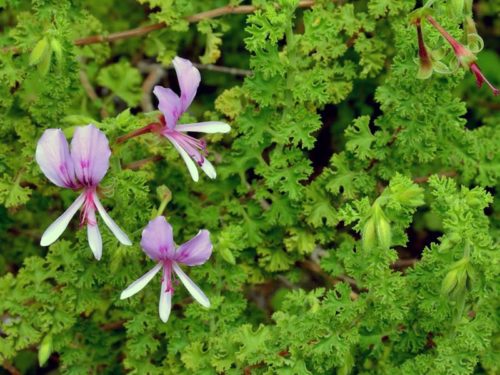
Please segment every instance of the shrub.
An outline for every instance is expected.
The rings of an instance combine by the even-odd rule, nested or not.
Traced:
[[[500,174],[498,90],[498,4],[484,0],[476,2],[473,15],[472,0],[430,1],[422,6],[414,1],[381,0],[337,1],[324,0],[228,1],[92,1],[1,0],[0,109],[0,363],[9,374],[60,371],[67,374],[94,373],[179,374],[448,374],[499,373],[498,236],[500,230],[497,191]],[[93,259],[84,229],[74,219],[60,239],[46,248],[39,245],[44,230],[77,198],[76,192],[51,184],[35,159],[37,143],[46,129],[60,128],[68,140],[86,124],[92,124],[106,136],[112,151],[107,172],[97,191],[103,204],[134,245],[118,239],[102,224],[102,260]],[[150,220],[162,213],[172,225],[177,243],[185,243],[201,229],[210,230],[214,253],[205,264],[185,270],[211,301],[208,309],[194,302],[188,290],[176,286],[167,323],[158,317],[160,275],[131,299],[120,300],[120,292],[155,265],[140,248],[141,233]],[[180,91],[171,63],[176,55],[195,62],[202,75],[198,95],[179,120],[180,125],[210,120],[231,124],[230,132],[191,139],[203,151],[207,141],[207,158],[217,170],[195,182],[175,147],[162,134],[172,119],[160,118],[153,86],[159,85]],[[174,105],[170,98],[159,107]]]

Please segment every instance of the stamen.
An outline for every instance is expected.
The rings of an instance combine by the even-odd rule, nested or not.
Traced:
[[[170,292],[173,294],[174,290],[172,280],[172,264],[170,260],[167,260],[163,261],[164,266],[163,270],[162,283],[166,280],[166,287],[165,292]]]
[[[95,217],[95,213],[96,207],[94,201],[93,196],[96,190],[88,189],[84,191],[85,199],[80,215],[80,226],[82,227],[87,224],[90,225],[96,225],[97,223]]]
[[[198,139],[191,136],[190,135],[173,130],[169,130],[165,132],[166,136],[174,139],[191,157],[200,167],[204,163],[205,157],[208,154],[206,150],[206,141],[202,139]]]

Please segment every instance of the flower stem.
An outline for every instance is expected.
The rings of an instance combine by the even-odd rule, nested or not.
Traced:
[[[159,123],[151,123],[149,124],[117,138],[115,142],[116,144],[120,144],[126,141],[131,138],[139,136],[145,134],[157,131],[161,126]]]
[[[164,194],[163,193],[164,196],[157,211],[156,216],[161,216],[165,210],[172,197],[171,191],[167,188],[166,187]]]

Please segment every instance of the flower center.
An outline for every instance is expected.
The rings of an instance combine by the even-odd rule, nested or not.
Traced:
[[[171,292],[173,295],[174,289],[172,280],[174,277],[174,275],[172,271],[172,261],[170,260],[164,260],[163,263],[163,268],[162,285],[165,280],[166,282],[166,287],[165,292]]]
[[[97,224],[96,220],[95,213],[96,208],[94,200],[95,189],[86,189],[84,192],[85,200],[81,211],[80,218],[80,226],[89,225],[93,226]]]
[[[198,165],[202,165],[207,154],[206,146],[206,142],[202,139],[197,139],[184,133],[166,128],[163,133],[167,137],[172,139],[180,145],[193,159]]]

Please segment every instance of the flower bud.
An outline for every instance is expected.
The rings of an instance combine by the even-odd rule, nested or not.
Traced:
[[[235,265],[235,258],[233,254],[229,248],[225,246],[224,247],[220,247],[220,254],[225,261],[232,265]]]
[[[367,250],[372,248],[376,246],[376,235],[375,224],[373,218],[369,218],[365,225],[362,232],[362,243],[363,249]]]
[[[42,59],[49,51],[49,46],[48,39],[45,37],[40,40],[37,43],[31,52],[31,53],[29,57],[29,64],[31,65],[35,65],[40,63]]]
[[[451,266],[449,271],[443,280],[441,290],[442,295],[447,296],[459,297],[465,290],[467,286],[469,270],[469,257],[465,256]]]
[[[416,19],[415,23],[417,30],[418,43],[419,51],[419,69],[417,74],[417,78],[421,79],[425,79],[429,78],[432,74],[433,70],[433,66],[431,58],[427,48],[424,42],[421,24],[421,19]]]
[[[50,45],[52,50],[54,53],[57,63],[59,63],[60,64],[63,60],[63,49],[61,43],[56,39],[51,39]]]
[[[392,240],[391,226],[382,209],[378,203],[374,203],[374,213],[375,225],[378,241],[380,246],[384,248],[390,248]]]
[[[445,296],[449,295],[455,288],[457,284],[457,274],[458,270],[454,269],[451,269],[446,275],[442,282],[441,290],[441,294]]]
[[[38,64],[37,66],[38,70],[42,76],[44,76],[49,72],[51,63],[52,53],[50,47],[48,53],[45,54],[42,59]]]
[[[44,337],[44,338],[41,343],[40,346],[38,353],[38,358],[39,364],[40,366],[44,366],[47,361],[52,353],[53,347],[53,343],[52,336],[53,335],[49,334]]]

